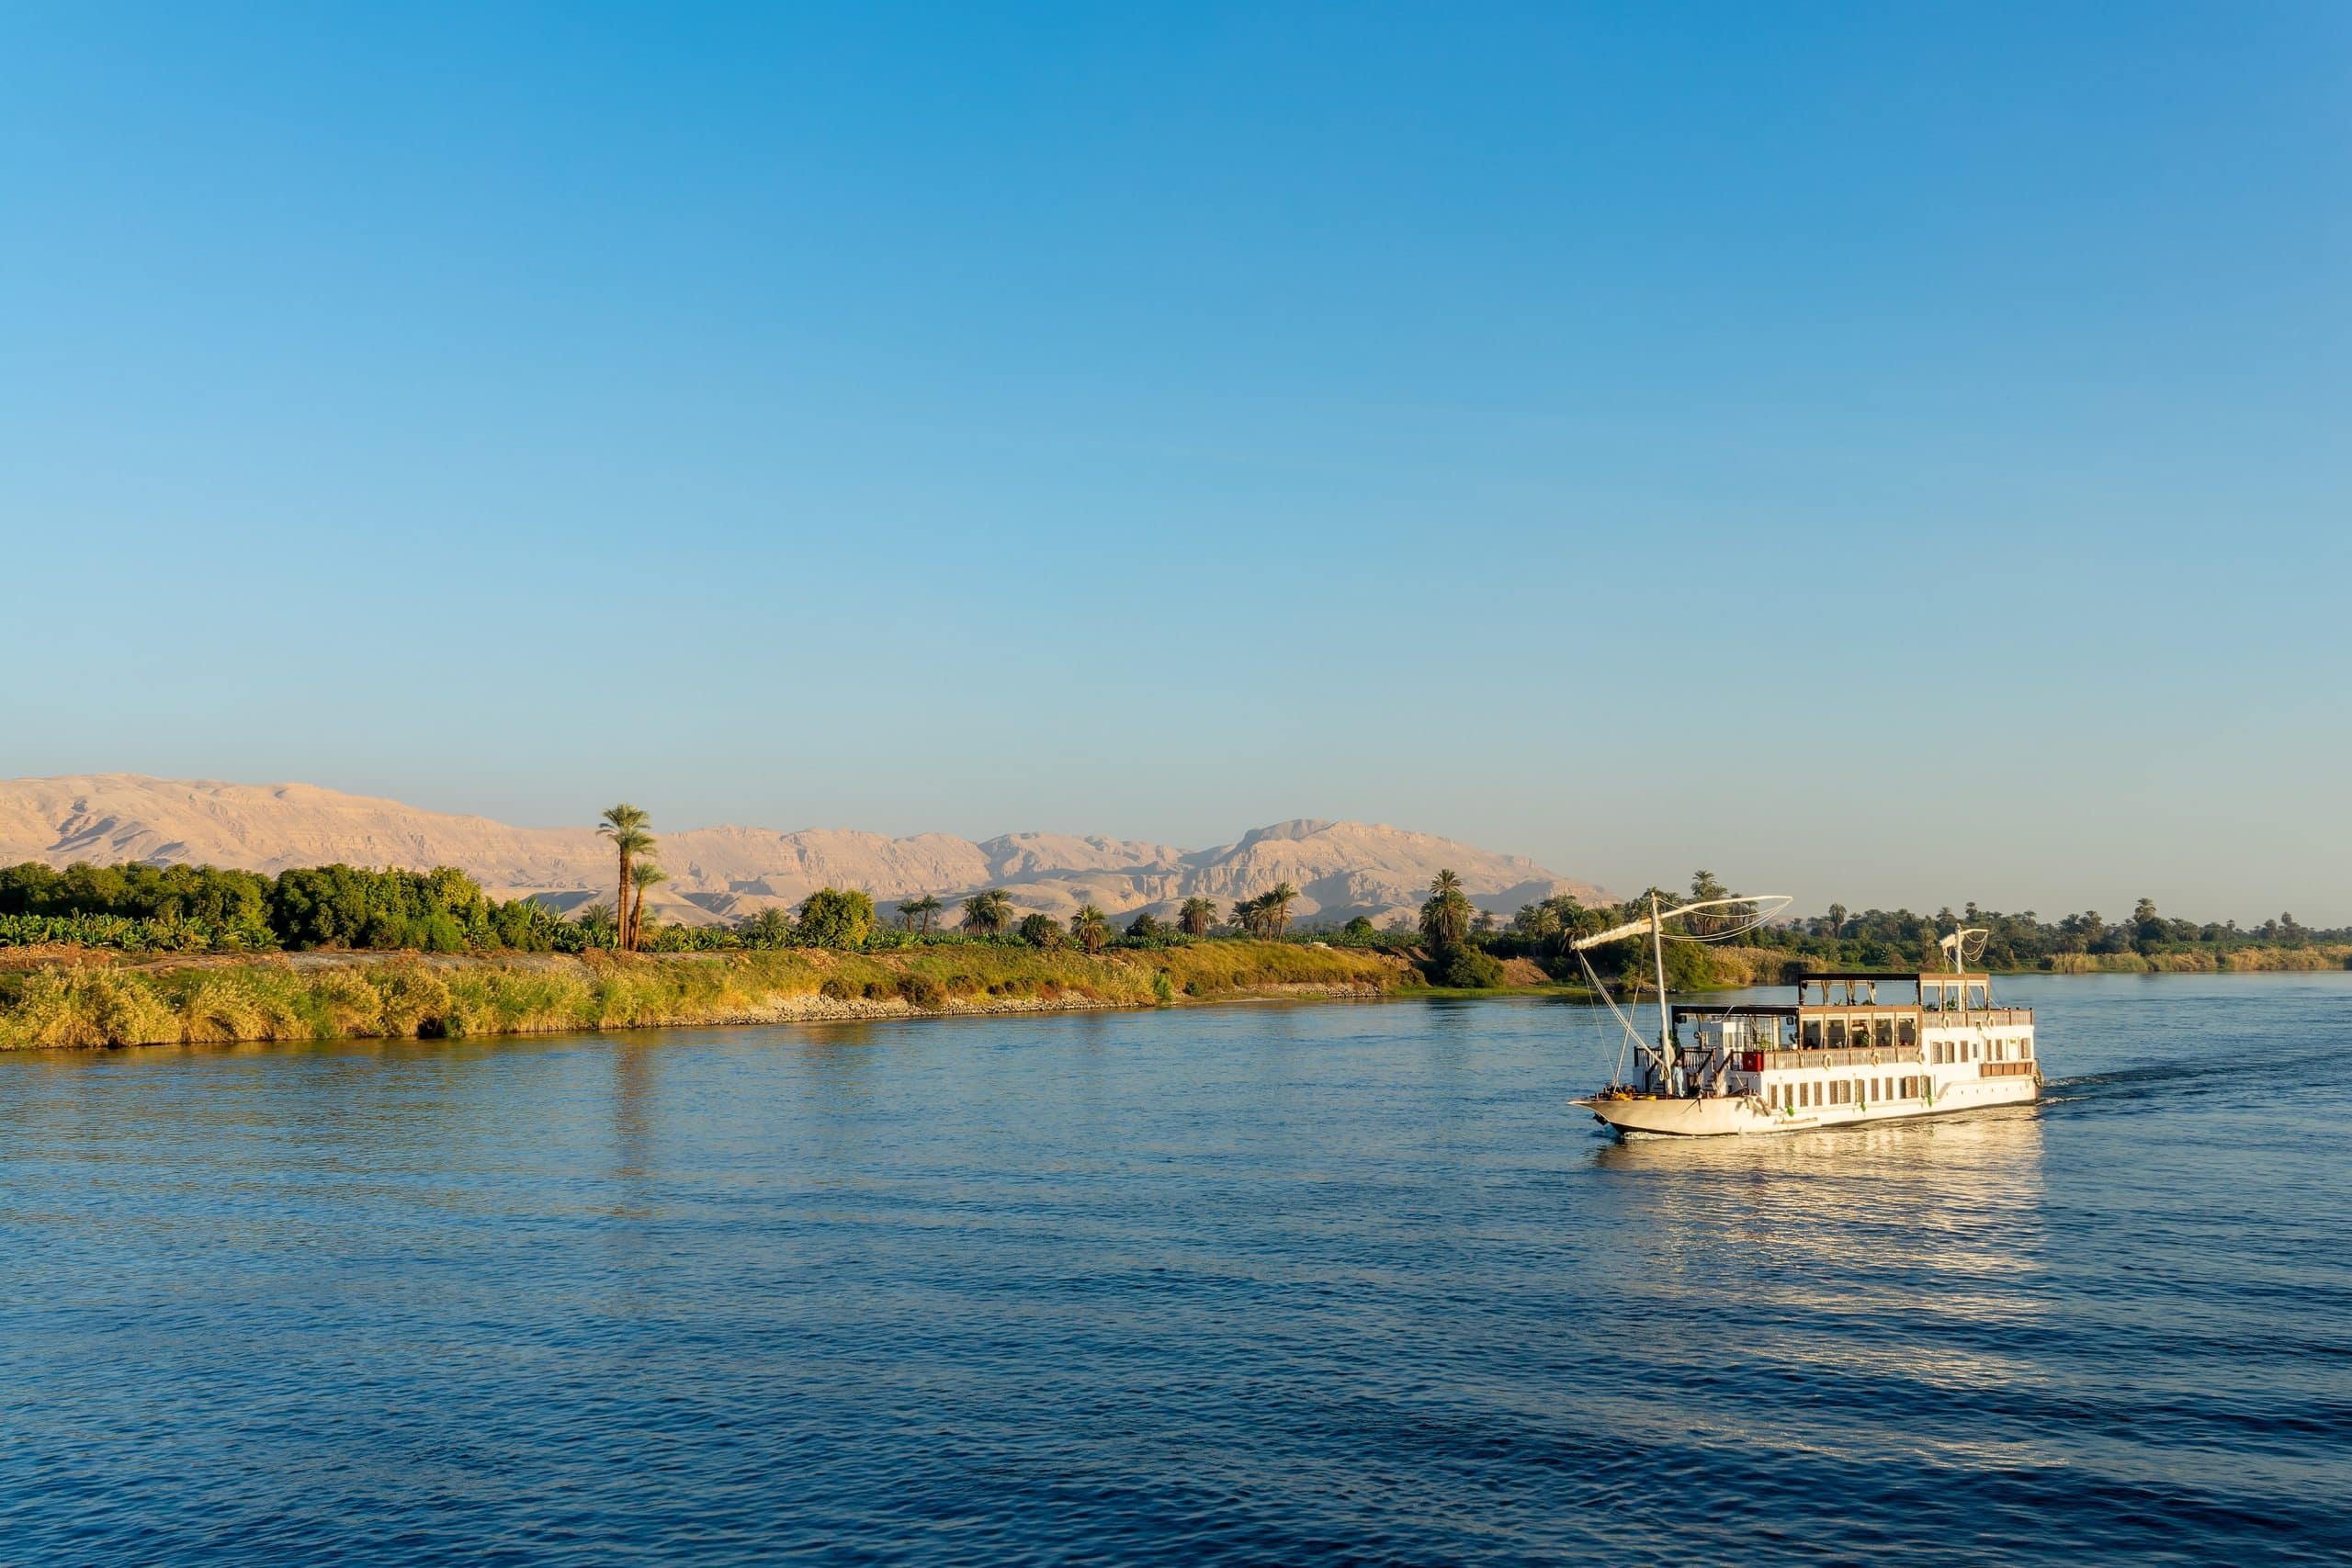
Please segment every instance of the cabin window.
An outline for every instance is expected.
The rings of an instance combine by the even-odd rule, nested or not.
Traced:
[[[1899,1045],[1907,1048],[1917,1044],[1917,1039],[1916,1021],[1906,1018],[1900,1021],[1897,1026],[1897,1038]]]
[[[1846,1044],[1848,1036],[1848,1026],[1844,1021],[1833,1020],[1827,1024],[1828,1035],[1828,1044],[1833,1048],[1841,1048]]]
[[[1805,1048],[1819,1048],[1823,1043],[1821,1021],[1817,1020],[1805,1021],[1802,1027],[1802,1046]]]
[[[2031,1058],[2032,1053],[2031,1040],[2028,1038],[2019,1040],[2018,1060],[2028,1060]]]

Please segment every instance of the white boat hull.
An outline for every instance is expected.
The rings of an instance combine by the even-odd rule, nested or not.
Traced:
[[[2021,1076],[1962,1080],[1939,1086],[1934,1100],[1887,1100],[1875,1104],[1828,1104],[1790,1110],[1769,1105],[1757,1096],[1593,1098],[1573,1101],[1623,1135],[1711,1136],[1768,1135],[1860,1124],[1908,1120],[2034,1101],[2040,1095],[2036,1079]]]

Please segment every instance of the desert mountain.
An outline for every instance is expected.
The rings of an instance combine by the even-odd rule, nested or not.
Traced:
[[[1090,900],[1112,915],[1172,911],[1187,897],[1206,896],[1224,905],[1288,880],[1303,890],[1294,919],[1329,922],[1363,915],[1378,921],[1414,912],[1440,867],[1455,869],[1476,905],[1502,913],[1558,892],[1598,897],[1593,885],[1559,877],[1531,861],[1386,826],[1301,819],[1254,829],[1233,844],[1201,851],[1091,836],[1019,832],[977,841],[933,832],[901,839],[837,828],[786,832],[731,826],[661,832],[661,863],[673,877],[651,900],[668,919],[698,922],[794,905],[821,885],[863,888],[885,905],[927,893],[950,902],[982,887],[1001,886],[1019,907],[1064,917]],[[0,862],[201,863],[268,872],[317,863],[462,868],[499,897],[534,895],[567,910],[611,896],[612,863],[592,828],[521,828],[302,784],[253,785],[107,774],[0,781]]]

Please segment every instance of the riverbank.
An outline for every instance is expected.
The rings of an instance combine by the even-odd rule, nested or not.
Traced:
[[[870,955],[808,950],[685,954],[442,956],[319,953],[259,956],[51,963],[0,977],[0,1049],[353,1038],[469,1037],[650,1027],[1173,1006],[1252,997],[1373,998],[1429,988],[1405,958],[1372,952],[1279,942],[1219,942],[1098,954],[967,943]]]
[[[1993,969],[1996,976],[2120,974],[2222,974],[2303,973],[2352,969],[2352,943],[2315,943],[2297,946],[2253,945],[2161,951],[2146,956],[2133,952],[2102,954],[2063,953],[2052,956],[2042,967]],[[1700,971],[1692,988],[1727,989],[1792,985],[1799,974],[1826,972],[1848,966],[1773,948],[1727,947],[1699,950]]]

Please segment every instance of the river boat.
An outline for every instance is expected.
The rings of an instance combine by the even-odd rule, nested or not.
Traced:
[[[1624,1080],[1625,1053],[1620,1053],[1620,1081],[1576,1103],[1623,1136],[1696,1136],[1775,1134],[1870,1122],[1906,1120],[2034,1101],[2042,1085],[2031,1009],[1997,1005],[1989,974],[1968,969],[1986,933],[1964,927],[1939,941],[1949,969],[1832,972],[1803,976],[1793,1004],[1675,1005],[1667,993],[1663,943],[1668,940],[1717,940],[1763,922],[1758,909],[1787,904],[1786,898],[1715,900],[1662,911],[1653,897],[1649,915],[1570,943],[1581,956],[1593,948],[1645,934],[1651,939],[1660,1002],[1660,1027],[1655,1042],[1646,1040],[1619,1010],[1637,1071]],[[1693,921],[1692,912],[1727,908],[1733,913]]]

